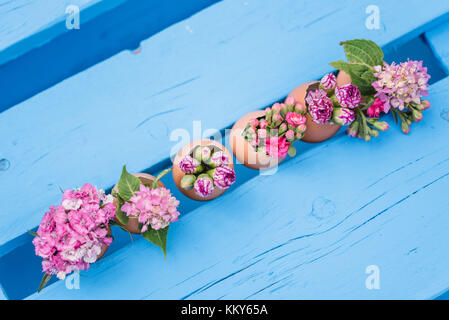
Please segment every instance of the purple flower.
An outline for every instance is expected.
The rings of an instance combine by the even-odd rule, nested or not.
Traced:
[[[353,110],[346,108],[334,108],[333,115],[333,119],[331,120],[337,124],[344,126],[351,124],[355,119],[355,115]]]
[[[235,182],[236,176],[235,172],[232,168],[224,166],[215,169],[213,173],[213,179],[216,186],[221,189],[227,189]]]
[[[197,179],[194,184],[195,193],[204,198],[210,196],[212,193],[214,188],[212,179],[206,174],[201,174]]]
[[[391,106],[402,110],[407,107],[408,104],[413,104],[417,105],[421,104],[421,97],[428,95],[428,81],[431,77],[427,72],[427,68],[422,66],[422,61],[409,61],[396,65],[394,62],[390,65],[384,62],[384,66],[378,66],[374,67],[375,71],[374,76],[378,78],[378,80],[371,84],[377,92],[374,97],[379,97],[384,104],[384,112],[388,112]]]
[[[326,90],[332,90],[336,87],[337,81],[335,75],[331,73],[329,73],[322,78],[320,82],[321,86]]]
[[[361,100],[361,94],[358,87],[352,84],[348,84],[341,87],[340,88],[336,87],[335,91],[335,95],[340,105],[345,108],[351,108],[351,109],[355,108],[360,104]]]
[[[326,91],[322,89],[318,89],[315,91],[310,91],[305,99],[308,105],[309,113],[315,123],[322,124],[329,122],[332,115],[333,106],[333,102],[327,95]]]
[[[207,163],[208,166],[215,168],[225,165],[228,165],[229,163],[229,159],[227,155],[222,151],[218,151],[214,153],[213,154],[210,159]]]
[[[182,171],[187,174],[191,174],[195,173],[198,168],[200,164],[198,161],[190,156],[186,156],[180,161],[179,166]]]

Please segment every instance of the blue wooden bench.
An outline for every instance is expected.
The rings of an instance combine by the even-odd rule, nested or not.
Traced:
[[[217,3],[143,41],[138,55],[123,51],[0,113],[0,158],[9,164],[0,174],[0,233],[0,280],[5,298],[54,299],[165,299],[245,299],[365,298],[369,299],[410,298],[432,299],[449,289],[449,252],[440,246],[448,241],[449,205],[444,195],[449,185],[449,158],[447,106],[449,79],[442,79],[432,86],[430,99],[432,106],[421,123],[414,126],[408,137],[395,127],[369,143],[350,138],[342,132],[329,141],[315,145],[298,143],[298,156],[284,163],[275,175],[263,176],[237,165],[238,183],[221,198],[201,205],[188,200],[177,191],[168,176],[163,180],[182,202],[182,218],[170,230],[167,260],[163,260],[158,249],[138,237],[132,243],[122,230],[113,230],[117,240],[102,260],[81,277],[80,290],[68,290],[63,281],[54,282],[39,294],[33,292],[40,279],[40,259],[35,257],[26,230],[35,228],[49,205],[59,202],[61,196],[59,188],[76,187],[88,182],[103,188],[112,187],[118,180],[121,167],[126,162],[130,171],[156,172],[170,165],[169,154],[179,141],[170,141],[170,133],[178,127],[192,132],[192,121],[200,119],[203,130],[212,128],[222,131],[247,112],[267,106],[284,97],[298,84],[316,79],[333,69],[327,64],[344,56],[339,41],[355,38],[369,38],[380,44],[386,52],[424,34],[436,56],[444,65],[444,40],[449,38],[441,31],[449,17],[449,4],[431,1],[423,8],[420,1],[409,1],[407,8],[391,1],[379,1],[381,28],[375,31],[365,28],[367,0],[355,5],[350,1],[329,2],[269,1],[228,1]],[[381,276],[381,290],[368,290],[365,286],[366,266],[379,265]],[[14,46],[11,40],[0,54]],[[190,13],[204,6],[185,8]],[[413,19],[398,19],[398,9],[402,15]]]

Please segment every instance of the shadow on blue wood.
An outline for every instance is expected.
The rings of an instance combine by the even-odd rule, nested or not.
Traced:
[[[18,103],[87,68],[124,50],[132,50],[138,48],[141,41],[215,3],[220,0],[191,0],[187,1],[173,0],[162,1],[156,0],[145,1],[135,0],[126,0],[123,4],[100,15],[91,21],[83,23],[83,16],[91,15],[90,11],[98,11],[98,6],[103,6],[102,2],[87,8],[81,12],[81,26],[79,30],[73,30],[64,33],[51,41],[31,50],[18,58],[0,66],[0,113]],[[65,29],[65,20],[50,28]]]

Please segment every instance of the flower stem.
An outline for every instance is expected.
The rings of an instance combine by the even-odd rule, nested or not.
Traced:
[[[172,171],[173,168],[170,168],[166,169],[159,174],[153,182],[151,188],[152,189],[157,189],[158,186],[157,185],[160,179],[164,176],[171,171]]]

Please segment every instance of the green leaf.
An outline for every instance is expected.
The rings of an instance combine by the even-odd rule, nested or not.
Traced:
[[[45,273],[42,279],[38,289],[38,293],[43,289],[50,280],[52,277],[53,276]]]
[[[363,64],[370,66],[375,66],[382,65],[384,56],[382,49],[374,42],[370,40],[362,39],[356,39],[352,40],[343,42],[344,49],[347,58],[350,63],[354,63]]]
[[[136,177],[127,172],[126,168],[126,164],[123,168],[121,176],[117,186],[118,188],[118,193],[121,198],[125,201],[129,201],[130,198],[134,195],[134,191],[138,191],[140,187],[141,181]]]
[[[363,64],[359,64],[355,63],[351,64],[340,60],[335,62],[330,63],[335,69],[346,72],[351,78],[352,83],[358,87],[362,95],[372,95],[376,92],[373,86],[372,88],[372,84],[376,79],[373,74],[373,69],[369,66]]]
[[[116,216],[120,223],[121,223],[124,225],[126,225],[128,223],[129,219],[127,215],[121,209],[124,203],[124,201],[120,196],[116,198],[117,200],[116,213],[115,211]]]
[[[32,231],[28,230],[27,232],[35,237],[39,237],[40,236],[36,233]]]
[[[164,258],[166,257],[167,251],[166,253],[167,240],[167,236],[169,227],[167,226],[166,228],[158,230],[155,230],[150,228],[142,234],[144,238],[157,246],[161,248],[164,254]]]

